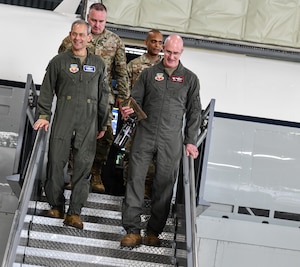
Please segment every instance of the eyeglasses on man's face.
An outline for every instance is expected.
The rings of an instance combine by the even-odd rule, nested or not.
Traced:
[[[181,52],[179,52],[175,51],[175,52],[165,49],[164,51],[167,55],[172,56],[172,55],[176,57],[176,56],[180,56]]]

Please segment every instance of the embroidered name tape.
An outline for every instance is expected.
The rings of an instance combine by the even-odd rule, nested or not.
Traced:
[[[83,68],[84,71],[87,72],[95,72],[96,69],[95,66],[84,65]]]
[[[184,77],[182,76],[171,76],[170,78],[172,82],[174,82],[183,83],[184,81]]]

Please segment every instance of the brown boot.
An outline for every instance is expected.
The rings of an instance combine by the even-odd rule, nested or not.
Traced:
[[[64,208],[55,208],[55,207],[51,209],[46,212],[45,216],[53,218],[58,218],[63,219],[65,215],[65,213],[63,209]]]
[[[79,229],[83,229],[83,224],[82,220],[81,220],[79,215],[73,214],[71,215],[67,215],[63,223],[68,226],[71,226]]]
[[[142,242],[142,238],[140,234],[130,233],[123,237],[123,238],[120,243],[122,247],[135,247],[141,244]]]
[[[71,190],[72,188],[72,183],[70,179],[70,182],[66,184],[65,185],[65,189],[67,190]]]
[[[105,188],[101,178],[100,174],[95,175],[93,174],[92,173],[91,184],[92,192],[97,193],[103,193],[105,192]]]
[[[147,233],[143,240],[143,244],[148,246],[152,246],[159,247],[161,246],[161,240],[155,235],[151,233],[148,234]]]

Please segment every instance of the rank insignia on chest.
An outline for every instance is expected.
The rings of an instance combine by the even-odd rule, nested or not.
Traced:
[[[182,76],[171,76],[170,78],[172,82],[174,82],[183,83],[184,81],[184,77]]]
[[[70,68],[69,69],[71,73],[76,73],[80,70],[79,69],[77,64],[70,64]]]
[[[87,72],[95,72],[95,68],[96,70],[95,66],[84,65],[83,68],[84,71]]]
[[[164,76],[163,73],[157,73],[155,77],[155,80],[158,81],[163,81],[164,80]]]

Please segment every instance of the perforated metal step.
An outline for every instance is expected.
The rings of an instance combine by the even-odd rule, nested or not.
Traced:
[[[185,237],[178,229],[180,226],[175,227],[175,219],[170,217],[167,222],[164,231],[160,236],[162,243],[162,247],[152,247],[143,245],[132,249],[120,247],[120,241],[125,233],[121,223],[121,204],[124,197],[90,193],[88,200],[82,211],[81,217],[84,223],[84,229],[82,230],[62,225],[64,220],[49,218],[44,216],[45,212],[50,208],[47,202],[43,200],[30,202],[21,237],[14,266],[53,266],[57,267],[70,266],[76,266],[80,267],[91,266],[121,266],[141,267],[166,266],[185,266],[181,263],[185,262],[186,254],[184,247]],[[144,210],[142,217],[142,223],[145,227],[149,216],[150,202],[145,201]],[[67,201],[70,196],[70,191],[66,190],[65,194]],[[183,248],[175,250],[175,246]]]

